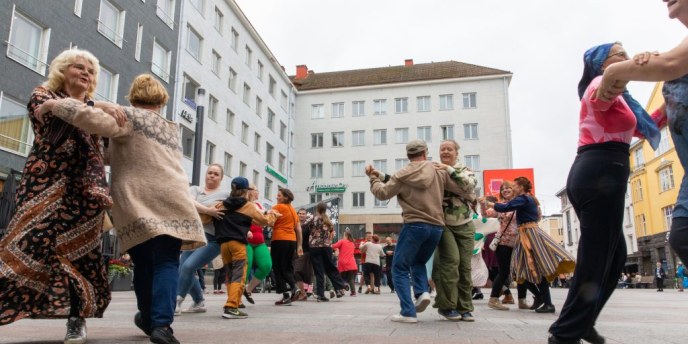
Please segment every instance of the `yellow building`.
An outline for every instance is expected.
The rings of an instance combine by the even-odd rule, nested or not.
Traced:
[[[563,218],[563,214],[553,214],[548,216],[544,216],[539,223],[539,227],[551,237],[555,242],[560,243],[563,249],[564,247]]]
[[[630,163],[631,167],[630,184],[636,234],[638,239],[638,252],[628,257],[628,264],[638,264],[638,272],[643,275],[647,274],[651,275],[657,261],[661,261],[666,271],[672,276],[677,258],[669,246],[668,235],[671,224],[671,218],[673,207],[678,195],[680,185],[684,172],[670,136],[668,126],[661,127],[661,142],[658,150],[654,151],[646,140],[640,140],[632,144],[630,150]],[[657,83],[646,108],[650,114],[662,105],[663,99],[661,91],[663,83]]]

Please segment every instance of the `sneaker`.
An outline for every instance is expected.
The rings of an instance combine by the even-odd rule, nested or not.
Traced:
[[[329,292],[330,298],[335,298],[336,294],[334,290],[330,290]]]
[[[86,343],[87,335],[87,330],[84,318],[76,317],[69,317],[67,324],[67,330],[64,341],[64,344],[81,344]]]
[[[275,305],[278,306],[291,306],[292,304],[291,300],[288,298],[283,298],[275,302]]]
[[[461,321],[472,322],[476,321],[471,313],[472,312],[463,312],[465,313],[461,313]]]
[[[247,291],[248,290],[244,290],[243,293],[243,294],[247,301],[251,304],[255,304],[255,302],[252,297],[252,293]]]
[[[336,298],[340,298],[344,296],[345,294],[344,295],[344,290],[338,290],[336,293]]]
[[[157,327],[153,329],[150,338],[150,342],[158,344],[180,344],[180,342],[174,337],[172,329],[169,327]]]
[[[174,314],[175,316],[183,314],[182,313],[181,306],[184,300],[184,298],[180,296],[177,296],[176,303],[175,311]]]
[[[394,322],[409,323],[417,323],[418,321],[419,320],[415,317],[404,316],[400,314],[395,314],[393,315],[392,315],[390,320]]]
[[[324,297],[317,297],[316,301],[319,302],[328,302],[329,300],[329,299],[323,296]]]
[[[236,308],[224,307],[224,310],[222,316],[223,318],[232,319],[244,319],[248,317],[248,314],[245,313]]]
[[[182,310],[182,313],[204,313],[208,310],[207,309],[203,300],[198,303],[194,302],[192,306],[184,310]]]
[[[425,292],[418,296],[418,297],[415,302],[415,308],[416,312],[423,312],[431,302],[430,294],[427,292]]]
[[[582,339],[590,343],[595,344],[605,344],[606,341],[604,337],[599,334],[593,326],[588,332]]]
[[[543,305],[535,310],[536,313],[555,313],[555,307],[556,306],[552,305],[543,304]]]
[[[458,311],[454,310],[446,310],[438,309],[438,313],[445,318],[452,321],[457,321],[462,319],[461,315]]]
[[[148,336],[152,335],[151,334],[151,329],[149,328],[144,327],[142,316],[141,312],[137,312],[134,318],[134,324],[140,329]]]

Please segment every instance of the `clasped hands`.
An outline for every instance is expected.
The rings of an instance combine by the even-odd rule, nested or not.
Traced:
[[[123,127],[127,121],[127,117],[122,108],[119,104],[112,103],[100,101],[96,101],[94,104],[94,107],[98,108],[115,119],[119,127]],[[45,115],[53,110],[54,106],[58,100],[54,99],[49,99],[40,105],[37,109],[35,113],[36,120],[43,125],[45,122]]]
[[[602,81],[599,86],[596,93],[595,98],[608,102],[620,95],[624,92],[629,81],[625,80],[616,80],[612,79],[605,74],[604,74]],[[636,65],[642,66],[648,63],[652,56],[659,56],[659,52],[655,51],[651,52],[647,51],[634,55],[632,59]]]

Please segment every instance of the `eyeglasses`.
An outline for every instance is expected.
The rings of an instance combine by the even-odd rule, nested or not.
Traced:
[[[252,188],[248,188],[248,190],[252,191],[256,191],[258,189]]]
[[[607,59],[612,57],[617,56],[621,57],[625,59],[627,59],[629,58],[628,54],[624,51],[623,50],[609,55],[608,55]]]

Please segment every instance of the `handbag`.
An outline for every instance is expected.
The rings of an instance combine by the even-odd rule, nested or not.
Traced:
[[[515,211],[510,218],[507,224],[504,228],[504,229],[499,231],[490,243],[489,248],[492,251],[496,251],[497,247],[499,243],[504,230],[509,227],[509,226],[512,221],[514,216],[515,216]]]

